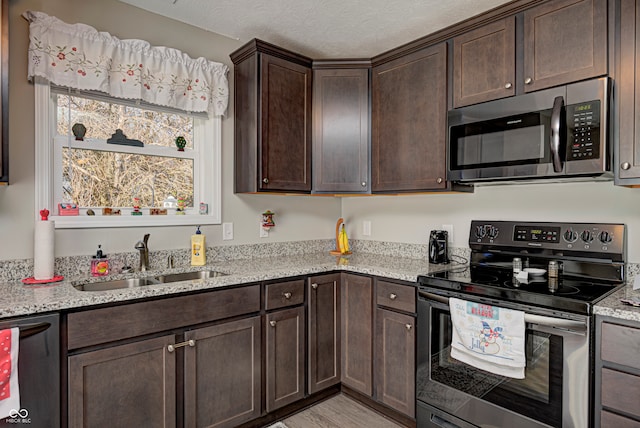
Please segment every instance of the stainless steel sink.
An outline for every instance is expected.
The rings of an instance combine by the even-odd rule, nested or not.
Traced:
[[[213,270],[202,270],[204,271],[199,271],[180,273],[171,274],[163,275],[157,277],[158,280],[163,283],[167,283],[183,281],[212,278],[220,276],[224,276],[228,274]]]
[[[91,283],[75,284],[74,287],[81,291],[99,291],[140,287],[150,285],[171,283],[176,282],[210,278],[227,275],[228,274],[213,270],[198,271],[160,275],[161,276],[106,281]]]
[[[132,288],[154,284],[160,284],[160,281],[155,278],[149,277],[144,278],[136,278],[117,280],[113,280],[100,282],[77,284],[73,286],[80,291],[100,291],[117,289]]]

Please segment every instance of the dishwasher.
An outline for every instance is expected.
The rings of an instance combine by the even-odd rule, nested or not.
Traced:
[[[12,319],[0,320],[0,330],[18,327],[20,332],[19,337],[18,374],[20,398],[20,409],[15,409],[10,416],[0,419],[0,427],[60,428],[60,369],[59,314],[48,314]]]

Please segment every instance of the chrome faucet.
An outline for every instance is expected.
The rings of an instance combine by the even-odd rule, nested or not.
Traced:
[[[139,271],[146,271],[149,267],[149,261],[148,240],[151,234],[144,234],[143,240],[139,241],[135,244],[134,248],[140,251],[140,260]]]

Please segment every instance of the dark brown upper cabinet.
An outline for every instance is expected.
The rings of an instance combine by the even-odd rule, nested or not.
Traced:
[[[557,0],[546,2],[524,12],[524,76],[525,92],[529,92],[607,74],[607,0]]]
[[[620,48],[616,53],[616,64],[618,64],[615,77],[617,98],[615,108],[617,115],[614,125],[614,132],[618,132],[617,139],[614,169],[615,184],[624,185],[640,185],[640,7],[635,0],[620,0],[619,17],[620,26],[616,34],[617,44]]]
[[[369,83],[370,61],[363,61],[359,64],[339,61],[314,62],[313,83],[313,191],[321,193],[368,193],[370,189],[369,164],[370,141],[369,134]]]
[[[259,40],[255,39],[230,55],[234,64],[235,92],[235,181],[234,192],[239,193],[248,193],[268,191],[281,192],[311,192],[311,113],[312,75],[310,59]]]
[[[515,17],[510,17],[478,28],[453,39],[453,104],[455,108],[491,100],[515,95]]]
[[[445,43],[440,43],[375,66],[372,70],[372,187],[372,192],[396,192],[445,190],[448,184],[445,179],[445,147],[447,100],[447,49]]]
[[[544,2],[515,16],[511,16],[487,24],[455,37],[453,41],[453,104],[454,108],[552,87],[607,74],[607,0],[555,0]]]
[[[0,184],[8,184],[9,180],[8,123],[9,108],[8,99],[9,71],[9,57],[8,53],[9,49],[9,33],[8,14],[9,0],[2,0],[0,6],[0,102]]]

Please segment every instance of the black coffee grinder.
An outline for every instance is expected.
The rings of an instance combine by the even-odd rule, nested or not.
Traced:
[[[429,263],[438,264],[445,264],[449,263],[448,252],[448,232],[444,230],[433,230],[430,232],[429,245]]]

